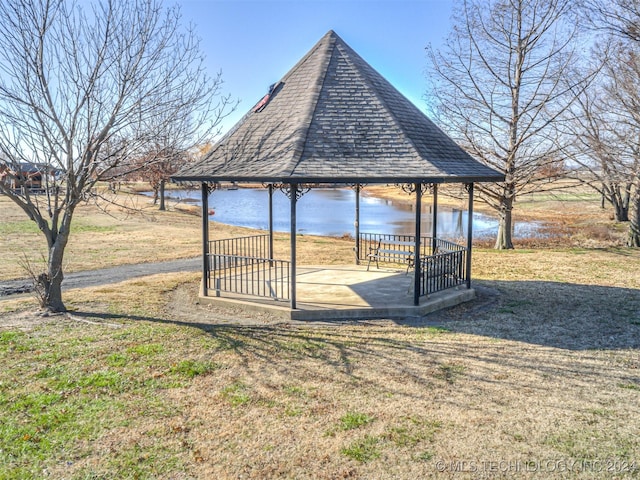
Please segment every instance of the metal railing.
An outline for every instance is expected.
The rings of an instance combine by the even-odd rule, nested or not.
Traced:
[[[209,251],[208,255],[209,271],[208,294],[219,296],[221,292],[247,295],[270,298],[278,300],[288,300],[290,296],[290,273],[291,265],[289,261],[276,260],[270,257],[269,234],[256,235],[209,241]]]
[[[209,278],[209,293],[213,292],[217,297],[223,292],[271,298],[277,300],[288,300],[290,296],[290,262],[279,260],[242,256],[230,254],[209,254],[209,260],[211,268]]]
[[[208,258],[209,266],[209,278],[207,295],[214,294],[218,297],[221,292],[263,297],[279,300],[290,300],[291,287],[290,278],[291,262],[269,258],[269,235],[260,235],[210,241]],[[465,284],[467,279],[467,248],[447,240],[425,236],[421,238],[419,295],[423,296]],[[386,248],[411,253],[415,250],[415,235],[360,233],[360,260],[367,260],[367,255],[376,248]],[[394,261],[392,255],[389,261]]]
[[[233,255],[250,258],[270,259],[271,255],[269,251],[269,234],[267,234],[239,237],[209,241],[209,255]],[[225,268],[223,263],[211,262],[211,268],[215,268],[219,266]]]
[[[427,237],[431,243],[431,244],[435,246],[436,252],[435,250],[436,255],[439,251],[466,251],[467,249],[466,247],[450,241],[438,238],[434,239],[431,237]]]
[[[436,250],[436,254],[421,258],[420,281],[420,296],[428,295],[440,291],[462,285],[466,283],[467,249],[453,243],[451,247],[457,247],[457,250],[440,248]]]
[[[467,275],[467,248],[450,241],[429,236],[421,236],[420,260],[421,264],[420,281],[420,296],[428,295],[443,290],[465,284]],[[394,250],[411,253],[415,250],[415,235],[378,234],[374,233],[361,233],[358,252],[360,261],[367,260],[367,256],[377,248]],[[390,255],[386,257],[379,257],[378,261],[387,261],[393,263],[402,263],[403,257]]]

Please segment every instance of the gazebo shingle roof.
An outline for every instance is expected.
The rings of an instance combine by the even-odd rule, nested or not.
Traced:
[[[356,183],[455,182],[502,181],[503,175],[473,159],[353,50],[334,31],[329,31],[275,86],[266,104],[254,107],[214,147],[202,160],[181,170],[173,178],[180,181],[253,181],[291,183]]]

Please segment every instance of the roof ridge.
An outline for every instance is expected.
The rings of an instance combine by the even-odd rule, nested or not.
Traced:
[[[313,91],[308,95],[308,102],[306,110],[306,116],[300,121],[300,125],[295,131],[294,135],[298,138],[294,139],[293,154],[289,163],[283,167],[283,171],[290,175],[294,172],[296,167],[302,158],[307,140],[307,134],[310,128],[324,84],[325,78],[328,72],[328,65],[332,58],[337,36],[333,30],[329,30],[301,61],[296,64],[285,76],[282,81],[294,72],[317,50],[324,46],[324,50],[322,53],[322,60],[318,65],[316,75],[316,82],[313,87]]]
[[[279,81],[283,81],[288,78],[292,76],[313,54],[325,44],[325,41],[336,35],[331,29],[301,58],[292,68],[291,67]]]
[[[214,156],[217,150],[224,147],[228,139],[232,137],[241,126],[255,113],[252,107],[218,140],[214,144],[210,151],[205,154],[191,166],[196,166],[207,162],[209,158]],[[293,67],[286,72],[284,76],[279,79],[274,85],[281,84],[295,73],[298,69],[302,67],[306,62],[318,49],[322,47],[325,40],[338,36],[333,30],[329,30]],[[319,94],[315,98],[314,106],[309,113],[307,121],[307,127],[303,130],[308,130],[318,98]],[[294,147],[294,152],[297,150]],[[286,167],[284,170],[287,171]]]

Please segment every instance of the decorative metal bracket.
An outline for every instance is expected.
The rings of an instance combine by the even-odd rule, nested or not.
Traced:
[[[213,183],[203,182],[203,184],[202,184],[206,189],[206,193],[209,194],[216,190],[219,186],[219,185],[217,182]]]
[[[400,184],[396,183],[395,186],[402,189],[405,193],[410,194],[415,193],[416,189],[416,183],[404,183]],[[419,183],[422,194],[433,191],[433,184],[427,183]]]
[[[468,183],[464,184],[465,191],[468,193],[470,193],[472,189],[474,184],[472,183]]]
[[[305,194],[311,190],[311,185],[303,184],[274,184],[274,186],[284,193],[290,200],[293,194],[295,195],[296,201],[298,200]],[[296,189],[292,189],[293,185],[295,185]]]
[[[357,183],[348,183],[347,186],[352,189],[354,190],[359,187],[360,191],[361,190],[368,184],[364,183],[359,183],[359,182]]]

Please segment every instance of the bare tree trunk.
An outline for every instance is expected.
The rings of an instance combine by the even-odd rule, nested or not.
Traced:
[[[631,214],[629,218],[630,224],[629,229],[628,246],[633,247],[640,247],[640,189],[636,188],[632,196],[632,202]]]
[[[616,221],[621,222],[629,221],[630,193],[629,186],[622,189],[620,185],[608,185],[606,188],[606,193],[605,195],[607,199],[614,207],[614,217]]]
[[[512,239],[513,225],[512,215],[513,205],[512,199],[503,197],[501,203],[500,209],[498,213],[499,219],[498,232],[494,249],[512,249],[514,248]]]
[[[159,189],[160,193],[160,204],[159,209],[160,211],[164,211],[166,210],[165,205],[165,181],[163,178],[160,183]]]
[[[61,285],[64,278],[63,269],[63,261],[65,248],[68,242],[69,235],[68,222],[63,222],[63,225],[59,232],[55,233],[51,232],[47,237],[49,247],[48,250],[47,271],[37,276],[35,288],[40,300],[41,307],[50,312],[63,312],[67,310],[62,299],[62,292]]]
[[[616,222],[624,222],[629,221],[629,212],[628,207],[626,208],[618,203],[615,204],[614,213],[614,218]]]
[[[64,278],[62,267],[62,263],[64,248],[60,244],[61,236],[58,236],[58,240],[49,251],[48,268],[47,273],[41,274],[38,278],[38,288],[42,289],[41,299],[42,307],[51,312],[65,312],[66,308],[63,302],[61,285]],[[66,244],[66,237],[63,243]]]

